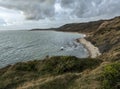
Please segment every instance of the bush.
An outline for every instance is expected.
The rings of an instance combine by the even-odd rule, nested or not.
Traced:
[[[45,60],[42,64],[42,68],[41,66],[40,72],[46,73],[57,74],[61,74],[69,72],[81,72],[86,69],[90,69],[91,67],[91,69],[96,67],[97,66],[101,63],[101,61],[97,59],[84,58],[82,59],[71,56],[59,56],[57,57],[52,57],[47,60]]]
[[[37,61],[28,61],[30,62],[22,63],[21,62],[16,64],[17,65],[14,65],[13,69],[19,71],[37,71],[36,64],[37,66]]]
[[[120,89],[120,62],[116,63],[115,63],[108,65],[104,68],[103,77],[103,84],[102,82],[103,86],[103,89]]]
[[[47,76],[60,75],[66,73],[70,73],[74,72],[73,73],[85,71],[83,70],[88,69],[96,68],[96,66],[100,66],[98,65],[102,62],[101,61],[96,59],[92,59],[86,58],[82,59],[70,56],[59,56],[55,57],[47,58],[43,60],[34,61],[24,62],[23,63],[21,62],[11,66],[5,67],[7,68],[0,69],[0,89],[8,89],[9,86],[9,89],[12,89],[16,87],[25,83],[26,82],[38,79],[39,78],[41,78]]]

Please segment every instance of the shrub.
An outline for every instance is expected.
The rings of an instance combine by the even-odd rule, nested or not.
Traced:
[[[25,62],[22,63],[22,62],[16,64],[11,66],[5,67],[7,68],[0,69],[0,89],[8,89],[9,86],[9,89],[12,89],[29,81],[36,80],[36,79],[48,76],[59,75],[67,73],[69,73],[73,72],[73,73],[85,71],[83,70],[88,69],[96,68],[97,65],[98,67],[101,62],[100,60],[87,58],[82,59],[70,56],[57,56],[55,57],[47,58],[44,60],[33,61]]]
[[[103,84],[102,82],[103,86],[103,89],[120,89],[120,62],[116,63],[115,63],[108,65],[104,68],[103,77]]]
[[[100,60],[96,59],[84,58],[82,59],[71,56],[60,56],[56,57],[52,57],[47,60],[45,60],[42,64],[42,68],[41,66],[40,72],[46,73],[57,74],[61,74],[69,72],[81,72],[86,69],[94,68],[100,64],[101,62]]]
[[[36,67],[37,61],[28,61],[30,62],[22,63],[18,63],[15,65],[14,65],[13,69],[19,71],[36,71],[38,69]]]

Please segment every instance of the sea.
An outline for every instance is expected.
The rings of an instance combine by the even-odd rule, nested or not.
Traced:
[[[84,58],[88,56],[88,52],[87,51],[82,44],[76,42],[76,39],[79,38],[83,38],[84,36],[83,34],[73,33],[62,32],[52,31],[30,31],[24,30],[26,31],[21,30],[23,31],[0,31],[0,68],[4,67],[8,65],[14,64],[18,62],[21,62],[33,60],[41,60],[45,58],[47,56],[75,56],[80,58]],[[60,49],[63,48],[63,50]]]

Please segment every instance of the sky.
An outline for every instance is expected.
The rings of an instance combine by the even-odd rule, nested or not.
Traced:
[[[36,26],[35,27],[37,26],[41,28],[50,27],[56,27],[67,23],[80,22],[84,22],[96,20],[103,19],[111,18],[120,15],[120,0],[0,0],[0,26],[6,26],[15,25],[19,27],[24,25],[28,26],[33,22],[36,24],[32,27]],[[31,28],[30,26],[29,28]]]

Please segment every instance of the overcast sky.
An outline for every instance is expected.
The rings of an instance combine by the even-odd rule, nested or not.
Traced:
[[[6,8],[13,9],[12,11],[6,10],[4,10],[0,8],[0,23],[4,23],[5,15],[6,17],[8,22],[13,21],[15,21],[16,18],[18,18],[18,20],[22,18],[23,21],[23,19],[34,20],[47,20],[45,19],[52,21],[58,21],[62,22],[67,21],[73,21],[77,19],[84,19],[89,21],[90,18],[100,19],[103,18],[107,18],[111,17],[118,16],[120,15],[120,0],[0,0],[0,7],[4,7]],[[8,21],[9,20],[11,21]]]

